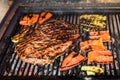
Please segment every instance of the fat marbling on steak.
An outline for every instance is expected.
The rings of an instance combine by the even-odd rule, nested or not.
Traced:
[[[72,45],[73,41],[74,41],[79,37],[79,33],[78,26],[71,24],[69,24],[63,21],[64,20],[58,20],[52,19],[48,21],[43,24],[38,26],[34,31],[25,37],[25,39],[20,42],[16,44],[15,49],[17,53],[21,60],[22,60],[29,63],[43,65],[48,64],[52,62],[54,62],[55,59],[60,56],[64,54],[66,53],[64,52],[68,51],[68,48]]]

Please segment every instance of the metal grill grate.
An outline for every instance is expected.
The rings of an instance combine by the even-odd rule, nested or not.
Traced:
[[[83,76],[81,77],[86,76],[85,73],[80,71],[81,66],[86,65],[87,65],[87,62],[84,62],[78,66],[70,70],[64,72],[60,72],[59,69],[60,66],[63,59],[69,54],[67,53],[55,60],[55,62],[48,65],[42,66],[38,65],[34,65],[27,63],[24,62],[19,59],[15,51],[14,52],[14,47],[15,45],[11,42],[9,42],[9,45],[6,51],[6,55],[4,56],[2,61],[1,62],[0,71],[1,71],[0,75],[5,76],[29,76],[33,75],[38,76],[42,75],[47,76],[78,76],[78,77]],[[119,50],[120,41],[119,43],[120,37],[119,39],[120,31],[120,15],[118,14],[106,14],[107,18],[107,29],[111,30],[110,31],[110,34],[112,38],[112,43],[105,43],[103,44],[107,45],[107,49],[112,51],[114,58],[114,63],[106,65],[104,64],[91,64],[94,65],[101,67],[105,69],[105,74],[102,76],[120,76],[120,48]],[[74,24],[80,24],[79,21],[79,16],[82,14],[76,13],[64,13],[62,14],[57,14],[56,13],[55,18],[61,20],[65,20],[67,22]],[[80,26],[79,25],[80,30],[80,34],[83,33]],[[38,26],[37,24],[34,26]],[[86,53],[85,56],[87,56]]]

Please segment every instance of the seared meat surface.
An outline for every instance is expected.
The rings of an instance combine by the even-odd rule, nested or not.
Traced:
[[[34,31],[27,36],[26,35],[25,39],[20,42],[16,44],[15,48],[18,55],[23,61],[34,64],[44,65],[49,63],[54,62],[55,59],[60,56],[64,54],[72,44],[74,40],[75,40],[79,37],[78,26],[76,25],[65,23],[65,22],[61,20],[56,20],[52,19],[48,21],[43,24],[38,26]]]

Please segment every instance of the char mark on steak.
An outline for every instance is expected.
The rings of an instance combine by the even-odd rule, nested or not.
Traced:
[[[61,20],[58,20],[52,19],[48,21],[43,24],[38,26],[34,31],[27,36],[26,35],[25,39],[20,42],[16,44],[15,49],[18,55],[23,61],[34,64],[44,65],[49,63],[54,62],[55,59],[60,56],[64,54],[65,54],[65,52],[69,50],[67,49],[71,46],[72,46],[73,41],[77,39],[79,36],[79,32],[78,27],[77,25],[69,24]]]

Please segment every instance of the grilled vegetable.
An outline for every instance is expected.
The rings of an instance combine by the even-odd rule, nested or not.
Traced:
[[[89,40],[82,42],[80,42],[80,48],[82,52],[84,52],[88,49],[97,50],[105,50],[106,48],[106,46],[104,46],[102,38],[97,39],[99,40]]]
[[[63,71],[68,70],[80,64],[81,62],[86,60],[86,57],[84,57],[81,55],[80,54],[76,55],[78,53],[72,52],[63,60],[60,70]]]
[[[37,23],[42,24],[46,21],[50,19],[53,15],[52,13],[43,11],[43,13],[42,11],[40,15],[39,22]]]
[[[93,75],[99,74],[103,74],[104,72],[105,71],[101,68],[94,66],[82,66],[81,71],[86,71],[88,76]]]
[[[80,18],[81,19],[93,20],[104,21],[102,22],[106,21],[106,16],[97,14],[83,14],[85,15],[81,15]]]
[[[84,71],[91,71],[97,73],[101,73],[99,74],[104,73],[104,70],[101,68],[94,66],[82,66],[81,70]]]
[[[95,40],[93,39],[97,39],[102,38],[103,42],[111,42],[109,31],[110,30],[107,30],[103,31],[93,31],[89,32],[89,38]]]
[[[102,15],[94,14],[84,14],[86,15],[81,15],[80,18],[80,22],[83,27],[84,30],[87,31],[91,31],[100,30],[104,30],[106,27],[106,16]]]
[[[11,40],[13,43],[17,43],[21,41],[21,39],[22,41],[24,37],[28,32],[30,28],[28,27],[22,27],[22,29],[15,35],[11,38]]]
[[[26,15],[20,20],[19,24],[25,26],[29,26],[34,24],[38,22],[40,24],[42,24],[46,21],[51,18],[53,14],[49,12],[42,11],[40,14],[30,14]]]
[[[29,27],[34,24],[37,23],[39,15],[40,14],[28,14],[30,15],[26,15],[21,19],[23,20],[20,20],[19,24],[24,26],[22,28],[15,36],[14,35],[11,39],[13,43],[17,43],[21,41],[27,33],[28,32],[30,28]],[[39,23],[42,24],[47,20],[52,17],[52,14],[48,12],[41,12],[40,16]],[[26,28],[25,29],[25,27],[26,27]]]
[[[105,50],[106,48],[103,43],[103,41],[101,37],[99,40],[94,40],[90,45],[91,49],[94,50]]]
[[[94,61],[100,64],[109,64],[113,62],[113,56],[97,56]]]
[[[91,71],[86,71],[88,77],[89,76],[95,76],[97,74],[95,72]]]
[[[39,16],[39,14],[28,14],[30,15],[26,15],[21,19],[23,20],[20,20],[19,24],[25,26],[29,26],[34,24],[38,22],[37,21]]]
[[[112,53],[108,50],[104,51],[92,51],[88,53],[88,64],[91,64],[94,60],[96,63],[103,64],[109,64],[113,62],[113,58]]]

